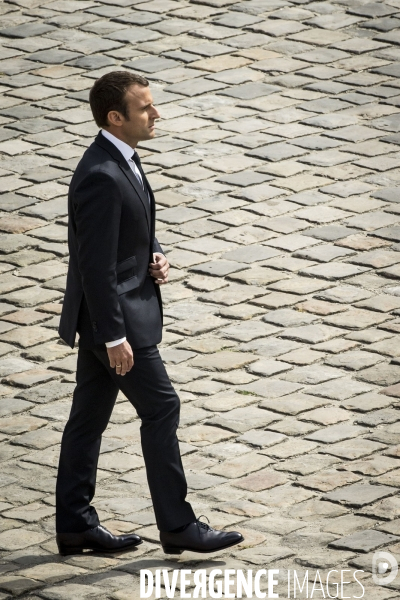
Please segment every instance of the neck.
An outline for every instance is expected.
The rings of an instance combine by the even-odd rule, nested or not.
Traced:
[[[117,128],[103,127],[104,130],[116,137],[116,138],[130,146],[134,150],[139,142],[130,138],[125,137],[121,131]]]

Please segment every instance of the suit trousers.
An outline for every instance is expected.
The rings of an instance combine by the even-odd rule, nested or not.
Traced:
[[[176,431],[179,423],[180,401],[168,377],[157,347],[153,346],[134,350],[134,367],[124,376],[117,375],[115,370],[110,367],[106,346],[102,344],[90,349],[79,347],[77,363],[76,381],[71,412],[63,434],[56,490],[56,529],[58,533],[81,532],[99,525],[99,519],[94,507],[90,504],[95,494],[96,474],[102,435],[108,424],[119,390],[123,392],[136,410],[141,422],[141,444],[149,487],[158,528],[162,531],[170,531],[196,519],[191,505],[186,501],[187,485],[181,459]]]

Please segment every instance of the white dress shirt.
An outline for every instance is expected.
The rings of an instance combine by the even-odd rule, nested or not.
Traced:
[[[137,151],[124,142],[116,137],[106,130],[102,129],[101,132],[103,136],[107,138],[110,142],[114,144],[124,157],[128,163],[135,175],[143,185],[142,177],[140,172],[136,164],[132,159],[132,155]]]
[[[101,132],[110,142],[114,144],[124,157],[137,178],[142,184],[142,177],[138,168],[136,164],[132,159],[133,154],[136,152],[133,148],[107,131],[102,128]],[[105,343],[106,347],[112,347],[122,343],[127,340],[125,336],[123,338],[113,341]]]

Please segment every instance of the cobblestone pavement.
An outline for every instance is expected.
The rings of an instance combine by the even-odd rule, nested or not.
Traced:
[[[86,598],[125,600],[139,598],[139,569],[173,568],[292,569],[326,574],[329,569],[364,569],[365,599],[400,598],[400,578],[386,588],[374,587],[370,573],[372,552],[381,547],[400,558],[400,283],[400,198],[395,189],[400,178],[400,1],[216,0],[54,0],[12,0],[1,3],[0,98],[0,291],[0,461],[0,600],[13,596],[62,600]],[[139,424],[127,400],[121,395],[103,440],[96,505],[104,524],[115,532],[137,531],[146,541],[137,551],[111,558],[100,556],[58,557],[54,540],[54,485],[61,433],[70,408],[77,354],[58,339],[57,330],[67,267],[67,184],[80,157],[97,132],[87,102],[88,90],[99,75],[121,67],[143,73],[150,79],[155,101],[162,114],[156,140],[141,144],[141,155],[158,201],[158,236],[172,262],[172,281],[163,291],[166,319],[162,354],[182,401],[180,437],[192,502],[198,514],[206,514],[214,527],[232,527],[243,532],[246,542],[228,551],[206,556],[184,553],[180,558],[166,557],[160,550],[140,449]],[[360,594],[356,584],[345,587],[344,597]]]

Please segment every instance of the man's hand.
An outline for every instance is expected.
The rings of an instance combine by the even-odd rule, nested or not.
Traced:
[[[122,342],[122,343],[112,347],[107,348],[108,358],[109,356],[110,364],[111,368],[116,368],[117,375],[124,375],[131,370],[134,363],[134,358],[132,350],[130,344],[126,341]]]
[[[149,264],[149,272],[151,276],[155,278],[155,282],[159,285],[162,285],[168,282],[169,267],[170,266],[166,258],[163,254],[159,253],[153,253],[153,261],[155,262]]]

